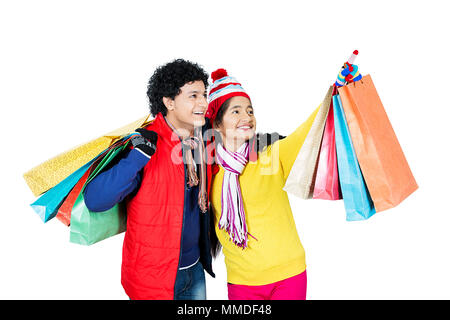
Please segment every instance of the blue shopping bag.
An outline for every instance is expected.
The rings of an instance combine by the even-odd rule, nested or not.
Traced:
[[[339,95],[333,95],[333,101],[336,147],[339,178],[346,214],[346,221],[355,221],[368,219],[376,212],[362,174],[352,142],[345,116],[340,97]]]

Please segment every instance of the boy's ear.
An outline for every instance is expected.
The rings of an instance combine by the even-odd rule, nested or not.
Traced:
[[[174,100],[169,97],[163,97],[163,103],[168,110],[169,111],[173,111],[174,109]]]

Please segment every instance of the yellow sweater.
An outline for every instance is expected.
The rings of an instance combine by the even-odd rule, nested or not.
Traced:
[[[239,178],[244,206],[248,232],[258,240],[248,237],[248,247],[244,249],[238,247],[232,243],[226,231],[218,229],[218,224],[221,214],[221,197],[224,169],[220,166],[219,172],[213,177],[211,196],[211,202],[216,222],[215,229],[219,240],[223,248],[227,270],[228,282],[233,284],[250,285],[263,285],[279,281],[301,273],[306,269],[305,253],[297,232],[287,193],[282,189],[303,143],[311,127],[319,108],[317,108],[309,118],[293,133],[282,140],[276,142],[258,154],[258,160],[254,162],[248,162]]]

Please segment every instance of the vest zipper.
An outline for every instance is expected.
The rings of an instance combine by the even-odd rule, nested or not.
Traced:
[[[176,273],[174,285],[174,295],[173,299],[175,300],[175,285],[177,277],[178,272],[180,267],[182,250],[183,237],[183,233],[185,220],[185,213],[186,193],[186,184],[187,178],[186,174],[187,170],[186,169],[186,165],[184,159],[184,153],[181,138],[180,141],[182,149],[183,166],[184,172],[184,176],[183,189],[184,193],[183,212],[182,222],[181,233],[180,242],[179,259],[176,271]]]
[[[178,271],[180,267],[181,259],[182,248],[183,238],[183,232],[185,220],[185,214],[186,192],[187,171],[186,167],[183,148],[182,141],[183,140],[179,139],[181,144],[182,150],[183,165],[184,173],[184,186],[183,184],[184,192],[183,214],[182,227],[181,232],[180,243],[179,260],[178,262],[176,275],[174,285],[174,300],[175,298],[175,285]],[[203,183],[206,183],[206,187],[208,187],[207,182],[208,182],[207,157],[208,152],[207,151],[206,147],[207,143],[205,143],[204,154],[205,152],[205,175],[206,181]],[[200,212],[200,214],[209,214],[209,197],[207,197],[207,204],[208,208],[206,213]],[[209,241],[209,235],[207,234],[208,239],[206,240]],[[208,233],[209,231],[209,225],[208,227]],[[203,141],[200,142],[203,143]]]

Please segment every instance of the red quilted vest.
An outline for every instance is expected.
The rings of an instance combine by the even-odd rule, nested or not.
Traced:
[[[179,139],[167,124],[163,116],[159,113],[153,122],[147,126],[147,130],[154,130],[158,135],[157,147],[155,153],[144,168],[141,185],[137,193],[127,204],[127,229],[124,240],[122,259],[122,284],[128,296],[133,300],[142,299],[174,299],[174,286],[179,263],[183,220],[185,180],[185,169],[181,155],[181,143]],[[208,186],[208,200],[212,174],[210,164],[207,168]]]

